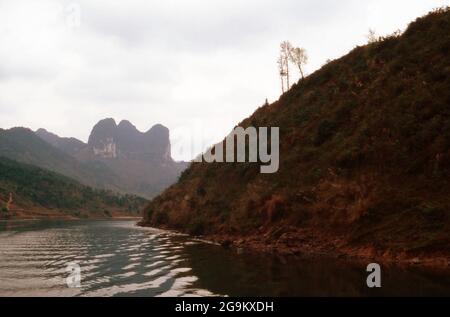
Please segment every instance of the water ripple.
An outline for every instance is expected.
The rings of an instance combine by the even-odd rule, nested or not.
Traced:
[[[157,230],[139,230],[130,222],[109,222],[103,221],[94,225],[74,222],[72,225],[40,230],[4,232],[0,233],[0,296],[120,296],[180,296],[202,294],[213,295],[208,291],[190,287],[198,278],[191,274],[192,269],[189,265],[182,244],[174,242],[169,233]],[[77,263],[81,269],[81,288],[69,288],[66,283],[67,274],[66,267],[69,263]]]

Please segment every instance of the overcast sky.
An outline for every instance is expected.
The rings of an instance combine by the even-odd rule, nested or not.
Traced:
[[[174,159],[190,159],[204,147],[220,140],[240,121],[251,114],[267,97],[271,102],[279,98],[280,88],[276,62],[280,41],[287,40],[308,50],[310,61],[307,70],[309,74],[328,60],[341,56],[357,45],[366,43],[369,27],[381,35],[404,29],[408,22],[436,7],[450,4],[450,0],[243,0],[132,0],[122,1],[0,0],[0,127],[26,126],[34,130],[41,127],[63,136],[73,136],[86,141],[94,124],[102,118],[111,117],[117,120],[128,119],[143,132],[158,122],[171,129]],[[192,139],[197,143],[192,148]]]

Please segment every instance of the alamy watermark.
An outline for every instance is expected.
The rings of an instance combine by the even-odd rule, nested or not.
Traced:
[[[61,11],[63,14],[66,25],[70,28],[77,28],[81,26],[81,7],[79,3],[72,2],[61,8]]]
[[[259,162],[265,165],[260,165],[260,172],[264,174],[276,173],[279,168],[280,159],[279,154],[279,127],[273,127],[269,128],[265,127],[254,128],[256,127],[248,127],[244,129],[243,127],[236,127],[226,138],[224,142],[218,143],[201,155],[198,156],[192,161],[197,162],[205,162],[209,163],[218,162],[222,163],[224,162],[229,163],[238,162],[242,163],[246,162],[255,163]],[[268,139],[270,137],[270,143]]]
[[[377,263],[370,263],[367,267],[366,271],[370,273],[366,279],[366,283],[369,288],[381,288],[381,266]]]
[[[69,274],[66,279],[66,283],[69,288],[80,288],[81,286],[81,268],[79,264],[75,262],[71,262],[67,264],[66,268],[66,272]]]
[[[7,7],[7,10],[11,10],[10,14],[16,18],[8,20],[2,22],[6,23],[6,30],[20,28],[25,25],[34,25],[37,21],[39,27],[45,26],[50,27],[52,31],[59,32],[66,30],[73,30],[81,27],[82,21],[82,9],[81,4],[77,2],[55,1],[34,1],[24,4],[19,3],[15,6]]]

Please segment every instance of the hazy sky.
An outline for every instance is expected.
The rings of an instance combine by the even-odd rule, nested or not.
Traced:
[[[436,7],[450,4],[450,0],[265,0],[132,0],[122,1],[0,0],[0,127],[26,126],[35,129],[43,127],[62,136],[74,136],[86,142],[93,125],[102,118],[128,119],[144,132],[154,124],[160,123],[170,128],[172,133],[173,155],[176,159],[190,159],[200,151],[190,145],[193,139],[202,147],[221,140],[235,125],[264,103],[265,97],[274,102],[281,93],[276,62],[280,41],[285,40],[306,48],[310,56],[309,73],[323,65],[326,60],[341,56],[357,45],[365,43],[369,27],[381,35],[405,28],[408,22]]]

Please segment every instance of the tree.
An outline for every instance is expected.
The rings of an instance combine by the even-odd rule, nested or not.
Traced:
[[[368,42],[369,44],[374,43],[378,41],[378,38],[374,29],[369,29],[369,32],[367,36]]]
[[[291,62],[297,66],[299,70],[302,79],[304,79],[304,67],[308,61],[308,57],[305,49],[298,47],[294,48],[289,41],[283,41],[280,45],[280,53],[279,57],[277,61],[278,65],[281,82],[282,93],[290,89],[290,81],[289,62]]]
[[[277,61],[279,69],[279,73],[281,81],[282,94],[283,93],[285,92],[284,85],[284,79],[285,73],[283,60],[281,56],[281,54],[279,58]]]
[[[290,50],[292,49],[292,45],[287,41],[285,41],[280,44],[280,55],[277,62],[278,64],[280,77],[281,81],[282,91],[284,94],[285,90],[285,82],[286,84],[286,91],[289,90],[290,86],[289,77],[289,60]]]
[[[291,48],[289,52],[289,57],[290,61],[298,67],[302,80],[304,79],[304,67],[307,63],[308,62],[308,58],[306,50],[303,48],[298,47],[294,48]]]

